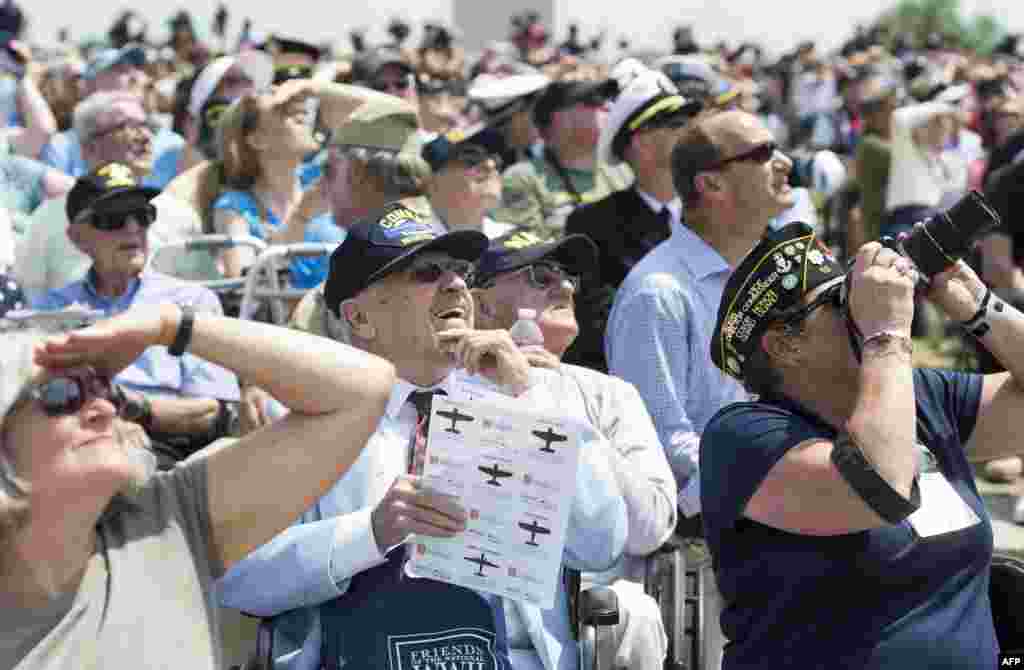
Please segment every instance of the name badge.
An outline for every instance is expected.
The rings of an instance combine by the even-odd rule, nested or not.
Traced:
[[[979,523],[980,519],[940,471],[921,472],[919,479],[921,507],[907,519],[919,537],[927,538],[959,531]]]

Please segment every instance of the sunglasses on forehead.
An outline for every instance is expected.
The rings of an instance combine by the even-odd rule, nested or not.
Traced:
[[[96,398],[104,399],[112,403],[120,413],[123,403],[121,394],[116,392],[110,379],[91,368],[65,371],[59,376],[47,380],[28,389],[24,395],[37,402],[46,415],[52,417],[69,415],[78,412],[86,403]]]
[[[759,144],[748,150],[734,156],[723,159],[715,163],[713,168],[721,168],[729,164],[737,162],[753,162],[763,164],[773,159],[778,149],[778,144],[773,141]]]
[[[156,217],[156,207],[150,204],[143,208],[116,212],[94,212],[88,211],[79,216],[79,220],[87,222],[95,228],[102,231],[108,232],[120,230],[126,226],[130,219],[134,219],[139,226],[145,229],[152,225]]]
[[[475,268],[472,262],[460,259],[443,259],[415,258],[402,271],[415,282],[423,284],[430,284],[439,281],[446,272],[450,272],[461,278],[468,285],[472,284]]]

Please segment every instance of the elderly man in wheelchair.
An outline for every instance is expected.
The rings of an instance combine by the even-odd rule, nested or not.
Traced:
[[[468,387],[483,383],[477,369],[525,406],[556,408],[586,421],[583,396],[577,383],[546,370],[532,368],[504,330],[476,330],[466,272],[488,243],[482,233],[466,231],[444,235],[416,212],[397,202],[350,228],[349,235],[333,255],[325,290],[315,293],[330,321],[329,335],[393,359],[400,371],[391,406],[360,462],[293,527],[237,565],[220,583],[222,604],[274,620],[273,648],[264,647],[265,657],[277,667],[337,667],[340,663],[387,668],[394,639],[437,637],[439,631],[475,629],[490,640],[494,658],[482,667],[557,670],[577,669],[579,647],[574,639],[570,614],[580,610],[589,622],[598,623],[612,616],[612,607],[585,594],[579,607],[570,606],[568,580],[560,580],[554,608],[544,611],[529,602],[489,597],[428,579],[402,578],[403,543],[410,532],[445,537],[461,532],[467,522],[460,506],[418,487],[412,443],[417,427],[414,391],[439,388],[457,400]],[[599,431],[588,431],[572,492],[563,568],[598,570],[612,566],[626,545],[629,522],[620,484]],[[494,366],[479,366],[482,355],[493,356]]]

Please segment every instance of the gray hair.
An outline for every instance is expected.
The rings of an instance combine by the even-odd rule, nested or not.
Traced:
[[[101,116],[116,104],[127,102],[142,106],[143,102],[137,95],[124,91],[105,91],[92,94],[77,104],[73,112],[73,127],[81,143],[86,143],[92,140],[97,132]]]
[[[417,155],[407,152],[399,152],[390,150],[349,145],[340,145],[335,148],[343,158],[360,162],[369,174],[379,181],[386,197],[393,200],[422,195],[422,187],[424,180],[429,174],[429,168],[423,159]]]
[[[341,303],[338,308],[339,313],[337,316],[331,308],[324,307],[324,327],[328,337],[333,340],[347,345],[352,346],[353,342],[353,334],[351,325],[343,310],[343,306],[347,300]]]

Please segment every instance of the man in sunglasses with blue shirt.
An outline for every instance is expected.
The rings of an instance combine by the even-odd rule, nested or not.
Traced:
[[[77,181],[67,197],[68,237],[92,262],[84,278],[34,299],[31,306],[38,310],[59,310],[77,304],[112,316],[135,306],[171,303],[191,306],[197,311],[221,315],[222,309],[218,297],[206,288],[146,270],[149,253],[148,229],[157,216],[152,201],[160,191],[142,186],[130,166],[120,163],[107,163]],[[229,432],[234,422],[239,391],[236,379],[229,371],[190,355],[171,356],[165,348],[154,347],[146,350],[135,362],[120,373],[115,381],[122,387],[131,406],[126,417],[141,424],[166,451],[159,452],[165,466]]]
[[[550,610],[403,573],[411,533],[448,538],[465,532],[471,524],[458,498],[437,495],[421,486],[418,449],[430,398],[437,393],[465,399],[474,387],[515,397],[520,406],[562,413],[578,389],[547,370],[532,369],[506,330],[477,330],[471,289],[474,264],[487,247],[487,238],[479,230],[446,232],[398,201],[351,226],[345,240],[333,254],[326,286],[310,294],[317,307],[304,327],[385,358],[394,364],[399,378],[378,428],[348,473],[294,525],[229,570],[218,585],[223,605],[263,617],[290,612],[279,620],[275,667],[297,669],[352,667],[401,668],[421,666],[417,659],[442,659],[455,648],[467,650],[458,665],[483,670],[576,670],[577,649],[570,630],[568,592],[561,588]],[[628,527],[625,504],[605,450],[591,445],[594,434],[584,443],[570,511],[563,565],[580,570],[599,570],[612,565],[624,548]]]
[[[610,372],[636,385],[655,424],[679,489],[680,531],[688,535],[701,534],[699,455],[700,436],[712,415],[724,405],[747,399],[742,386],[713,366],[707,354],[722,292],[733,269],[765,233],[772,219],[791,206],[794,199],[787,179],[793,163],[778,150],[771,133],[757,117],[737,110],[697,117],[682,133],[671,155],[672,182],[683,203],[683,220],[672,221],[671,235],[633,267],[614,297],[604,342]]]

